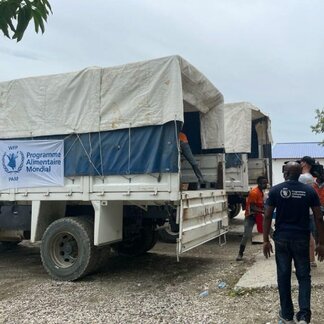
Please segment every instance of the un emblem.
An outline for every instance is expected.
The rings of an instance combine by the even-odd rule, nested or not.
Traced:
[[[6,173],[18,173],[22,170],[24,161],[24,155],[22,151],[18,151],[14,152],[10,151],[11,152],[5,152],[2,157],[2,164],[3,168]]]
[[[282,190],[281,188],[280,194],[282,198],[287,199],[291,197],[291,191],[287,188],[283,188]]]

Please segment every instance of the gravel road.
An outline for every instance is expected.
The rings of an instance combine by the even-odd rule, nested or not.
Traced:
[[[76,282],[58,282],[51,280],[41,265],[38,246],[24,242],[14,249],[5,251],[0,247],[0,323],[61,323],[227,323],[277,323],[278,299],[277,289],[249,290],[234,291],[234,286],[239,279],[253,263],[256,255],[260,252],[261,245],[247,246],[247,256],[244,262],[235,262],[240,237],[236,235],[228,235],[227,245],[219,247],[217,239],[184,254],[177,264],[175,254],[175,246],[171,244],[159,243],[148,254],[135,258],[124,258],[112,255],[107,265],[97,273]],[[323,306],[324,302],[323,287],[313,287],[313,324],[324,324]],[[208,287],[208,295],[204,297],[199,295]],[[297,291],[293,291],[295,301]]]

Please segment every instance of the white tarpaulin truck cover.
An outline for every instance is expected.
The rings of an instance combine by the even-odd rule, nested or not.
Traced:
[[[15,138],[105,131],[152,125],[160,125],[173,120],[184,121],[184,111],[193,109],[200,112],[202,147],[207,149],[224,147],[224,128],[223,95],[204,75],[182,58],[177,55],[163,58],[108,68],[88,68],[78,72],[27,78],[0,83],[0,139]]]
[[[258,134],[259,145],[272,143],[271,124],[269,117],[260,110],[259,108],[248,102],[239,102],[237,103],[228,103],[224,104],[224,114],[225,136],[225,153],[250,153],[251,151],[252,121],[261,120],[256,126],[256,130]]]

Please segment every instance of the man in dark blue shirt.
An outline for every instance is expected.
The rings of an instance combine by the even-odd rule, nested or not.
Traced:
[[[280,309],[279,316],[283,323],[294,323],[294,312],[291,294],[291,281],[292,259],[294,262],[299,288],[299,311],[296,315],[298,323],[309,323],[311,318],[310,301],[311,287],[309,247],[310,226],[309,225],[309,207],[313,210],[316,225],[319,235],[319,244],[316,249],[319,261],[323,261],[324,257],[324,227],[323,218],[320,211],[320,204],[318,196],[313,188],[298,181],[301,171],[300,163],[290,162],[285,165],[284,176],[287,181],[273,187],[270,191],[264,218],[263,247],[263,252],[267,259],[273,251],[272,246],[269,240],[269,235],[273,211],[276,209],[276,219],[274,236],[276,257],[278,289],[279,290],[281,310]]]

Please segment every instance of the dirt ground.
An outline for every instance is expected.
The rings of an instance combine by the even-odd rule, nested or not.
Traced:
[[[248,245],[244,262],[235,262],[240,239],[238,235],[228,234],[226,246],[218,246],[218,240],[211,241],[183,255],[178,264],[175,254],[175,244],[158,243],[148,254],[135,258],[124,258],[112,255],[107,265],[97,273],[76,282],[57,282],[50,279],[42,266],[39,253],[39,246],[24,242],[14,249],[4,251],[0,246],[0,323],[207,323],[277,323],[278,303],[278,294],[276,289],[248,290],[235,290],[234,287],[238,280],[252,264],[262,245]],[[314,287],[312,292],[313,324],[324,323],[323,305],[324,300],[323,287]],[[208,295],[204,297],[200,295],[208,287]],[[293,291],[294,298],[297,302],[297,291]]]

